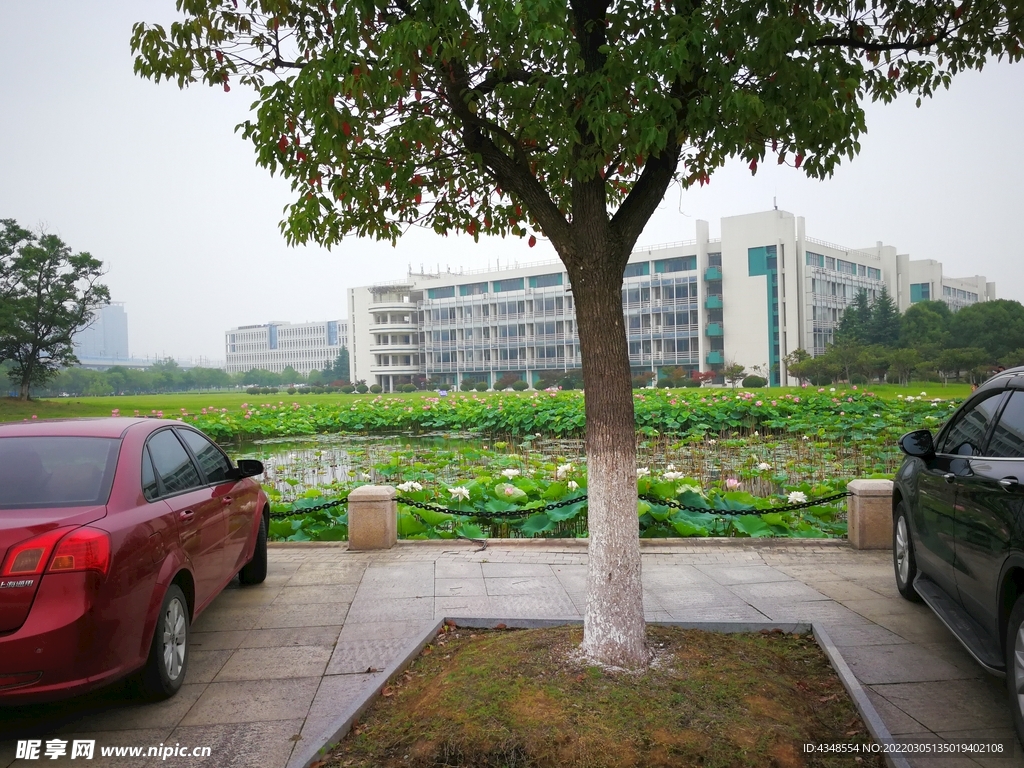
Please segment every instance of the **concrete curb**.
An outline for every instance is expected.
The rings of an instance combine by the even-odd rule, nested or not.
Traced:
[[[405,669],[420,653],[425,646],[437,635],[445,621],[439,620],[429,627],[419,639],[414,639],[396,659],[381,671],[378,684],[367,686],[362,696],[354,699],[339,707],[335,717],[330,724],[318,733],[301,733],[304,746],[297,745],[288,762],[286,768],[305,768],[322,758],[323,754],[327,748],[338,743],[346,736],[353,725],[377,698],[392,677]]]
[[[456,617],[447,617],[432,624],[420,638],[411,641],[404,653],[382,671],[379,684],[367,687],[363,696],[340,707],[334,720],[318,734],[302,734],[302,740],[309,745],[294,751],[286,768],[308,768],[345,737],[355,722],[376,699],[392,677],[406,668],[447,623],[466,628],[492,629],[497,628],[526,629],[583,624],[581,618],[549,619]],[[648,625],[677,627],[729,634],[778,630],[790,634],[812,634],[851,697],[871,736],[880,744],[892,743],[894,739],[838,649],[820,624],[813,622],[699,622],[655,621]],[[886,764],[893,768],[910,768],[910,764],[901,756],[885,755]]]

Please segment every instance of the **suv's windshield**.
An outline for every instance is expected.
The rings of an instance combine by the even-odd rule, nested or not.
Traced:
[[[0,509],[77,506],[105,504],[109,496],[121,440],[112,438],[47,436],[43,437],[12,437],[0,438]]]

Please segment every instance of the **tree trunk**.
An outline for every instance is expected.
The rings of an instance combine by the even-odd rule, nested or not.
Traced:
[[[622,267],[614,257],[596,254],[584,266],[570,270],[585,387],[586,445],[588,472],[589,568],[582,651],[589,659],[603,664],[629,668],[645,667],[649,661],[645,641],[636,491],[636,431],[628,349],[621,304]]]

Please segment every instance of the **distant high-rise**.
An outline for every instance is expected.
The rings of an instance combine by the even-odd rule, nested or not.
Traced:
[[[92,323],[73,336],[74,354],[83,362],[96,363],[107,362],[111,364],[129,359],[129,349],[127,315],[122,302],[113,302],[96,310]]]

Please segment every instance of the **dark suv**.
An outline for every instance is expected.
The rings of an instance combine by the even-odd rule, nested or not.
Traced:
[[[897,587],[906,600],[924,600],[982,666],[991,673],[1005,677],[1018,738],[1024,739],[1024,484],[1024,366],[999,373],[976,390],[934,437],[928,429],[911,432],[899,439],[900,447],[907,456],[896,475],[893,494],[894,535],[893,550]]]

